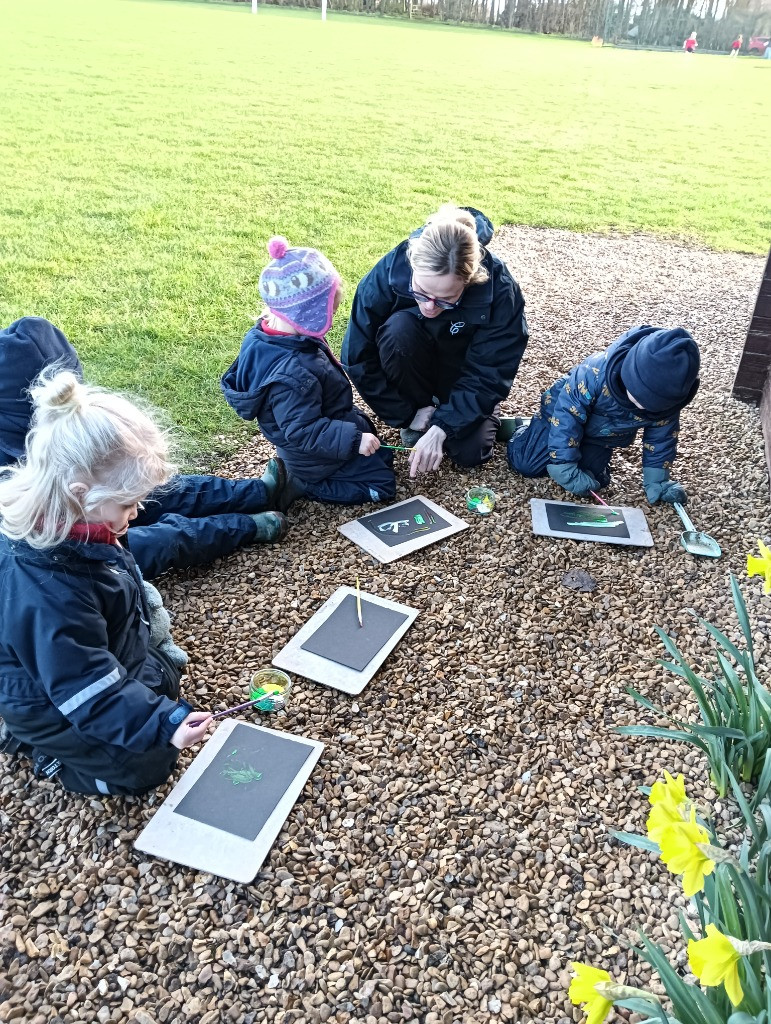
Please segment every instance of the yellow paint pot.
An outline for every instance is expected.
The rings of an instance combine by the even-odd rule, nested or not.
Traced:
[[[282,697],[286,707],[286,701],[292,685],[290,677],[280,670],[273,668],[264,668],[254,673],[251,678],[250,700],[256,700],[262,697],[266,698],[264,707],[259,703],[254,706],[259,710],[269,711],[274,709],[270,698]]]

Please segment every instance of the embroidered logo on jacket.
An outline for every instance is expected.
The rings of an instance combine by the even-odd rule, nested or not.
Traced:
[[[451,335],[456,335],[462,329],[466,326],[464,321],[452,322],[450,326],[450,331]]]

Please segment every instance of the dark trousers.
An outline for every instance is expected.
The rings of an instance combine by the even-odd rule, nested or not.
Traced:
[[[533,417],[529,425],[520,429],[507,445],[507,459],[512,469],[526,477],[541,477],[546,475],[549,461],[549,452],[548,439],[550,424],[544,417],[538,415]],[[594,475],[602,488],[608,486],[610,479],[609,463],[614,449],[610,447],[590,442],[583,442],[580,449],[579,469]]]
[[[342,465],[330,476],[321,481],[305,485],[305,496],[325,503],[347,505],[388,501],[395,497],[396,489],[395,476],[392,467],[394,452],[387,449],[380,449],[371,456],[357,455]]]
[[[204,564],[253,542],[259,529],[249,515],[265,511],[268,506],[265,486],[259,478],[231,480],[214,476],[184,475],[175,477],[168,485],[153,492],[144,502],[145,508],[130,525],[129,546],[145,579],[152,580],[167,570]]]
[[[405,402],[416,409],[433,405],[435,397],[442,403],[448,400],[460,372],[460,367],[447,367],[440,345],[411,313],[396,312],[379,329],[376,340],[382,366],[389,384]],[[458,466],[471,467],[485,463],[492,455],[500,419],[500,407],[496,406],[492,413],[462,437],[449,437],[444,444],[444,451]]]

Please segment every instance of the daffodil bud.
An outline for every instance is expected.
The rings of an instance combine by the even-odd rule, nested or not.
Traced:
[[[735,857],[721,847],[717,847],[710,844],[697,842],[695,845],[714,863],[724,863],[733,865],[737,870],[741,870],[741,866]]]
[[[645,990],[634,987],[621,984],[611,981],[600,981],[594,985],[595,991],[604,998],[612,1002],[635,997],[644,999],[659,1004],[660,1000],[659,997]]]
[[[771,943],[757,940],[741,940],[731,936],[726,936],[729,942],[740,956],[749,956],[757,952],[767,950],[771,950]]]

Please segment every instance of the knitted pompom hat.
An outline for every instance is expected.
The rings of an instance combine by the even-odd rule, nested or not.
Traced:
[[[285,320],[301,334],[322,338],[330,328],[334,312],[335,297],[340,284],[340,276],[327,258],[317,250],[310,248],[291,247],[285,238],[276,235],[268,244],[268,252],[272,259],[262,272],[259,279],[259,292],[269,310]]]

